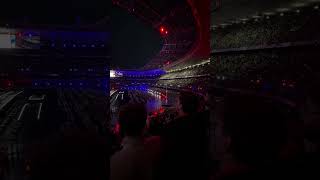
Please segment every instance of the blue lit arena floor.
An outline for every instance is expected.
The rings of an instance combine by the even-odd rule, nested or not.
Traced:
[[[159,111],[161,108],[166,107],[164,108],[172,107],[172,108],[176,107],[176,105],[178,101],[178,92],[171,91],[169,90],[166,92],[165,90],[153,89],[149,89],[147,90],[127,90],[121,91],[121,90],[114,92],[110,100],[111,114],[111,125],[113,126],[117,123],[119,110],[124,105],[130,103],[138,103],[145,104],[148,112],[148,114],[153,113]]]

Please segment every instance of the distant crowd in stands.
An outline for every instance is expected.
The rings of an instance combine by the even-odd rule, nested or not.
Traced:
[[[207,64],[203,64],[205,65],[202,65],[195,67],[178,71],[166,73],[165,75],[161,76],[161,79],[169,79],[183,77],[191,77],[195,76],[195,77],[199,75],[205,75],[209,73],[210,71],[210,66]]]
[[[155,86],[158,87],[167,88],[171,88],[179,90],[183,90],[186,91],[186,90],[203,93],[207,92],[207,85],[210,81],[210,77],[206,77],[192,78],[178,79],[162,80],[160,79]]]
[[[285,43],[289,42],[310,41],[319,40],[319,33],[320,25],[317,20],[319,17],[319,9],[314,9],[313,5],[308,7],[297,12],[293,10],[286,12],[280,12],[270,15],[264,15],[258,18],[250,18],[247,22],[243,22],[235,23],[229,26],[222,28],[216,28],[213,32],[211,43],[211,49],[218,49],[239,48],[243,47],[266,46],[274,44]]]

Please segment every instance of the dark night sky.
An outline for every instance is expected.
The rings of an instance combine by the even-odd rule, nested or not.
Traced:
[[[111,13],[112,42],[112,65],[116,67],[128,69],[139,68],[143,66],[149,60],[153,57],[161,50],[162,46],[162,39],[158,33],[150,26],[146,24],[139,19],[135,16],[122,9],[117,7],[113,7]]]
[[[9,24],[18,24],[26,18],[27,18],[29,23],[37,25],[38,24],[49,24],[67,25],[74,24],[76,20],[76,17],[81,17],[81,22],[90,24],[96,22],[97,20],[110,15],[111,0],[11,0],[7,1],[1,2],[1,9],[0,24],[8,23]]]

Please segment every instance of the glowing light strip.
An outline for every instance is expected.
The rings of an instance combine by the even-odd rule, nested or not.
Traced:
[[[37,98],[32,96],[29,97],[29,100],[38,100],[36,101],[44,100],[45,96],[46,95],[42,95],[41,98]]]
[[[17,120],[19,121],[21,119],[23,112],[24,114],[25,109],[29,104],[30,103],[25,103],[27,104],[24,104],[23,108],[21,110]]]
[[[40,105],[38,111],[37,119],[40,120],[41,111],[42,109],[43,103],[40,103]]]

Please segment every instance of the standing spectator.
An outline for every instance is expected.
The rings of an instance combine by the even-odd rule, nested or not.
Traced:
[[[179,96],[180,112],[180,117],[168,124],[168,128],[162,137],[162,141],[163,153],[162,151],[161,161],[157,170],[157,179],[206,179],[206,166],[207,152],[206,129],[203,116],[199,116],[199,99],[195,94],[183,92]]]
[[[308,90],[308,93],[304,105],[303,111],[304,129],[304,135],[305,133],[304,139],[306,155],[305,160],[305,174],[312,178],[319,179],[319,166],[317,165],[320,161],[320,96],[319,92],[320,88],[318,77],[311,84]]]
[[[146,123],[147,115],[146,109],[143,105],[129,104],[121,108],[119,116],[120,130],[123,137],[122,144],[123,148],[119,151],[114,154],[111,159],[111,180],[148,180],[152,179],[152,162],[153,162],[151,153],[147,150],[149,150],[144,143],[143,135]]]
[[[287,114],[282,110],[280,105],[272,100],[251,95],[233,95],[226,98],[225,102],[224,121],[223,129],[225,134],[225,141],[228,147],[229,158],[224,159],[222,163],[216,179],[228,180],[239,179],[271,179],[276,178],[285,179],[289,179],[295,176],[294,172],[298,172],[300,168],[300,162],[296,161],[296,157],[285,155],[285,157],[290,157],[290,159],[287,158],[283,159],[284,152],[296,151],[293,149],[285,151],[283,150],[287,148],[292,148],[292,146],[288,146],[288,119],[289,121]]]

